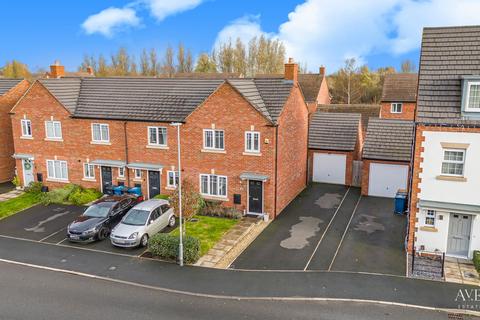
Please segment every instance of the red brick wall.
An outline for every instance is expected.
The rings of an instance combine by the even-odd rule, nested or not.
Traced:
[[[391,113],[391,102],[381,102],[380,118],[387,119],[409,120],[414,120],[416,103],[403,103],[402,112],[403,113]]]
[[[9,112],[28,89],[29,85],[28,81],[23,80],[13,88],[4,94],[0,96],[0,174],[0,183],[3,182],[12,180],[15,174],[15,160],[11,157],[14,153],[14,146],[11,123]]]
[[[372,160],[365,159],[363,160],[362,171],[362,177],[361,194],[365,196],[369,195],[368,194],[369,178],[370,167],[370,163],[390,164],[407,165],[411,165],[407,162],[394,161],[390,161]],[[407,181],[407,186],[409,185]],[[410,179],[406,180],[409,181]]]
[[[318,93],[317,100],[318,104],[329,104],[331,103],[331,99],[330,95],[327,81],[326,76],[323,80]]]
[[[345,183],[348,187],[352,185],[353,173],[353,161],[356,155],[355,151],[349,152],[337,151],[325,150],[313,149],[309,149],[308,156],[308,171],[309,181],[312,181],[313,177],[313,153],[342,154],[346,155],[346,164]]]
[[[291,94],[278,121],[278,140],[277,199],[277,205],[276,214],[280,213],[306,186],[307,172],[307,163],[308,121],[308,110],[300,90],[296,85],[292,90]]]

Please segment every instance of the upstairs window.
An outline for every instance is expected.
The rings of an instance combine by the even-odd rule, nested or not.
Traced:
[[[60,121],[47,121],[45,122],[46,130],[46,138],[49,139],[62,139],[62,134],[61,125]]]
[[[212,196],[227,197],[227,177],[225,176],[202,174],[200,176],[200,188],[201,194],[206,195]]]
[[[149,145],[158,146],[166,146],[167,144],[167,129],[164,127],[148,127],[148,143]]]
[[[260,132],[248,131],[245,134],[245,151],[249,153],[256,153],[260,152]]]
[[[27,137],[31,138],[32,136],[32,132],[31,121],[26,119],[22,119],[21,122],[22,137]]]
[[[224,150],[224,131],[222,130],[206,129],[204,131],[204,149],[217,150]]]
[[[471,82],[469,83],[468,83],[466,104],[466,111],[469,112],[480,112],[480,82]]]
[[[403,105],[402,103],[392,103],[391,106],[391,113],[402,113]]]
[[[465,150],[455,149],[450,149],[448,150],[444,150],[444,154],[441,171],[442,175],[453,176],[463,176],[464,174]]]
[[[109,135],[109,126],[110,125],[106,124],[93,123],[92,126],[92,140],[93,142],[102,143],[108,143],[110,142]]]

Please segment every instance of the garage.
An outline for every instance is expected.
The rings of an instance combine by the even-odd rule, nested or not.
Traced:
[[[316,182],[338,184],[345,184],[346,166],[347,158],[345,154],[314,153],[313,156],[313,181]]]
[[[368,195],[371,196],[386,197],[393,198],[399,189],[407,190],[409,166],[407,165],[387,164],[370,162],[369,180]]]

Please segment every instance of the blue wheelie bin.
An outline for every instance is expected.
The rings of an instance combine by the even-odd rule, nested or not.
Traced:
[[[128,189],[124,186],[120,185],[113,188],[114,195],[115,194],[116,195],[122,195],[124,191],[124,190]]]
[[[404,190],[398,190],[396,194],[395,199],[394,213],[400,215],[405,213],[407,208],[407,192]]]

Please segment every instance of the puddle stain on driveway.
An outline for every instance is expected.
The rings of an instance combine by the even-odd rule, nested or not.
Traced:
[[[285,239],[280,242],[280,246],[287,249],[302,249],[306,247],[309,243],[308,239],[314,236],[320,229],[319,225],[325,221],[318,218],[312,217],[299,217],[301,222],[294,225],[290,228],[290,237]]]
[[[339,205],[341,201],[342,195],[337,193],[326,193],[323,195],[315,201],[315,204],[324,209],[330,209],[334,208]]]
[[[45,232],[45,227],[41,227],[45,224],[58,218],[68,214],[71,212],[69,211],[64,211],[64,212],[53,215],[44,220],[40,221],[37,225],[31,228],[26,228],[23,230],[27,231],[37,233]]]
[[[380,231],[384,231],[385,227],[381,224],[377,222],[373,221],[377,218],[374,216],[369,215],[365,214],[360,215],[363,221],[359,222],[355,227],[353,230],[366,232],[368,234],[375,233],[373,232]]]

